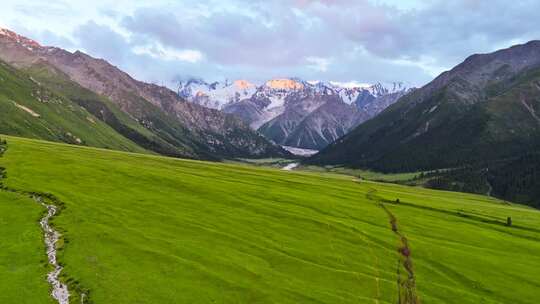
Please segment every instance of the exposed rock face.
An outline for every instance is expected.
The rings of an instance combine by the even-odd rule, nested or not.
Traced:
[[[369,115],[351,105],[344,104],[336,97],[330,98],[322,105],[315,110],[308,114],[287,138],[285,144],[291,146],[304,147],[314,149],[319,149],[345,135],[351,128],[368,119]]]
[[[280,147],[270,142],[253,130],[241,120],[227,114],[192,103],[188,103],[174,92],[167,88],[138,81],[116,67],[101,59],[97,59],[79,51],[72,53],[62,49],[53,47],[44,47],[30,40],[7,30],[1,30],[0,35],[0,58],[18,68],[30,69],[37,64],[48,65],[57,72],[67,75],[70,80],[91,91],[108,98],[139,123],[165,141],[174,146],[183,146],[181,156],[200,158],[257,157],[288,155],[288,153]],[[240,88],[249,89],[251,84],[240,81],[234,84]]]
[[[236,83],[207,83],[202,80],[190,80],[180,84],[179,93],[191,102],[218,109],[241,118],[253,128],[258,130],[268,138],[280,144],[310,149],[320,149],[347,133],[351,128],[376,115],[385,108],[394,102],[409,90],[406,86],[401,83],[367,85],[359,86],[343,86],[337,83],[309,82],[298,79],[272,79],[257,87],[250,84],[242,87]]]

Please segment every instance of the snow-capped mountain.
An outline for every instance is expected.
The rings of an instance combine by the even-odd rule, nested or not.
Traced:
[[[222,83],[218,82],[208,83],[201,79],[190,79],[185,82],[180,82],[179,85],[178,94],[182,97],[192,102],[205,106],[209,108],[220,109],[227,104],[233,103],[252,96],[256,90],[256,86],[248,81],[244,80],[237,80],[233,82],[226,81]]]
[[[178,94],[187,100],[204,106],[217,109],[240,117],[252,127],[277,143],[302,148],[319,149],[345,134],[353,127],[377,114],[392,103],[409,90],[408,86],[400,82],[385,84],[377,83],[372,85],[366,84],[313,81],[306,81],[296,78],[285,78],[283,79],[271,79],[260,85],[244,80],[207,83],[199,79],[192,79],[179,84]]]
[[[313,81],[304,81],[296,78],[284,79],[273,79],[268,81],[261,85],[257,85],[247,80],[236,80],[232,82],[228,80],[221,82],[206,82],[201,79],[192,78],[185,81],[179,82],[178,90],[178,94],[182,97],[192,102],[197,103],[210,108],[218,109],[222,109],[226,106],[244,99],[252,97],[255,93],[265,95],[273,102],[267,107],[270,109],[283,105],[285,97],[289,94],[296,91],[307,91],[311,93],[326,95],[339,95],[343,102],[350,104],[354,103],[365,94],[375,97],[401,92],[410,88],[405,83],[401,82],[368,84]]]

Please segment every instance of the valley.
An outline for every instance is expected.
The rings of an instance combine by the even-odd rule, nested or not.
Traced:
[[[540,296],[540,53],[538,0],[509,4],[504,1],[415,1],[411,0],[313,1],[178,0],[136,1],[31,1],[3,0],[0,11],[0,304],[159,304],[163,303],[218,304],[353,304],[536,304]]]
[[[175,159],[158,156],[120,152],[3,136],[7,141],[7,151],[0,160],[7,173],[2,182],[7,187],[26,191],[50,193],[63,202],[62,212],[51,220],[52,224],[62,235],[63,245],[59,247],[58,259],[64,268],[60,278],[70,286],[71,301],[78,302],[81,295],[75,290],[85,290],[88,303],[222,302],[339,303],[371,301],[394,304],[400,296],[396,278],[408,272],[400,261],[400,239],[394,233],[382,204],[397,218],[400,233],[406,235],[414,270],[416,294],[422,302],[467,303],[492,302],[534,303],[536,289],[536,270],[540,262],[536,254],[540,249],[540,211],[503,202],[488,197],[357,180],[345,175],[299,172]],[[0,278],[14,270],[31,285],[36,301],[49,302],[42,263],[45,249],[39,237],[40,205],[28,198],[2,191],[0,195],[2,209],[0,222],[15,229],[28,230],[31,242],[21,244],[17,236],[2,243],[25,264],[1,262]],[[6,289],[19,288],[18,281],[10,280],[0,284]],[[25,303],[12,294],[6,303]],[[512,226],[506,226],[506,217],[512,217]]]
[[[281,79],[272,79],[258,85],[246,80],[241,80],[209,83],[201,79],[190,79],[180,82],[178,86],[178,94],[190,102],[211,108],[215,108],[236,116],[244,121],[267,138],[281,145],[313,150],[319,150],[341,137],[358,125],[375,116],[413,88],[401,82],[368,84],[345,84],[334,82],[306,81],[296,78],[285,78]]]

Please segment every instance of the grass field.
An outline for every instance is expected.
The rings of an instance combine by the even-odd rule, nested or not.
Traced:
[[[368,180],[384,182],[409,182],[413,180],[420,172],[400,173],[392,173],[388,174],[366,170],[348,168],[336,166],[324,166],[324,167],[309,165],[301,165],[297,170],[312,172],[331,173],[347,175],[353,176]]]
[[[0,160],[0,166],[7,169],[6,185],[14,189],[52,193],[66,205],[52,223],[64,234],[59,258],[66,278],[89,291],[88,299],[93,303],[397,303],[399,294],[417,296],[422,303],[536,303],[540,295],[540,211],[505,203],[486,197],[354,180],[350,177],[306,172],[285,172],[273,169],[172,159],[149,155],[133,154],[8,137],[8,150]],[[0,290],[2,303],[48,303],[43,248],[39,241],[41,234],[37,221],[42,211],[34,201],[6,193],[0,195],[1,227],[9,227],[8,234],[3,233],[0,248],[8,248],[8,253],[0,252]],[[512,217],[513,227],[505,226],[507,217]],[[396,219],[393,232],[391,218]],[[29,239],[21,243],[23,234]]]
[[[45,277],[47,271],[46,264],[45,250],[41,235],[41,230],[38,223],[43,211],[39,205],[29,198],[18,194],[0,191],[0,303],[54,303],[47,294],[48,287]]]

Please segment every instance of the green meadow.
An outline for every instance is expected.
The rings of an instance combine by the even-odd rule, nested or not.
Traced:
[[[0,192],[0,303],[53,303],[53,299],[48,296],[48,284],[45,279],[47,271],[46,264],[45,247],[42,240],[42,233],[38,222],[42,215],[43,211],[41,207],[28,197],[14,193]]]
[[[287,172],[276,169],[233,164],[211,163],[97,149],[3,136],[8,142],[8,149],[0,159],[0,167],[6,168],[5,186],[20,191],[50,193],[64,203],[61,212],[51,223],[64,235],[59,247],[59,261],[64,267],[61,278],[70,284],[72,303],[80,303],[78,291],[86,291],[85,303],[397,303],[534,303],[540,298],[540,211],[482,196],[358,180],[348,176],[318,172]],[[0,303],[52,303],[45,275],[48,270],[39,219],[44,211],[40,205],[23,195],[4,191],[0,195]],[[512,218],[512,226],[506,225],[508,216]]]

